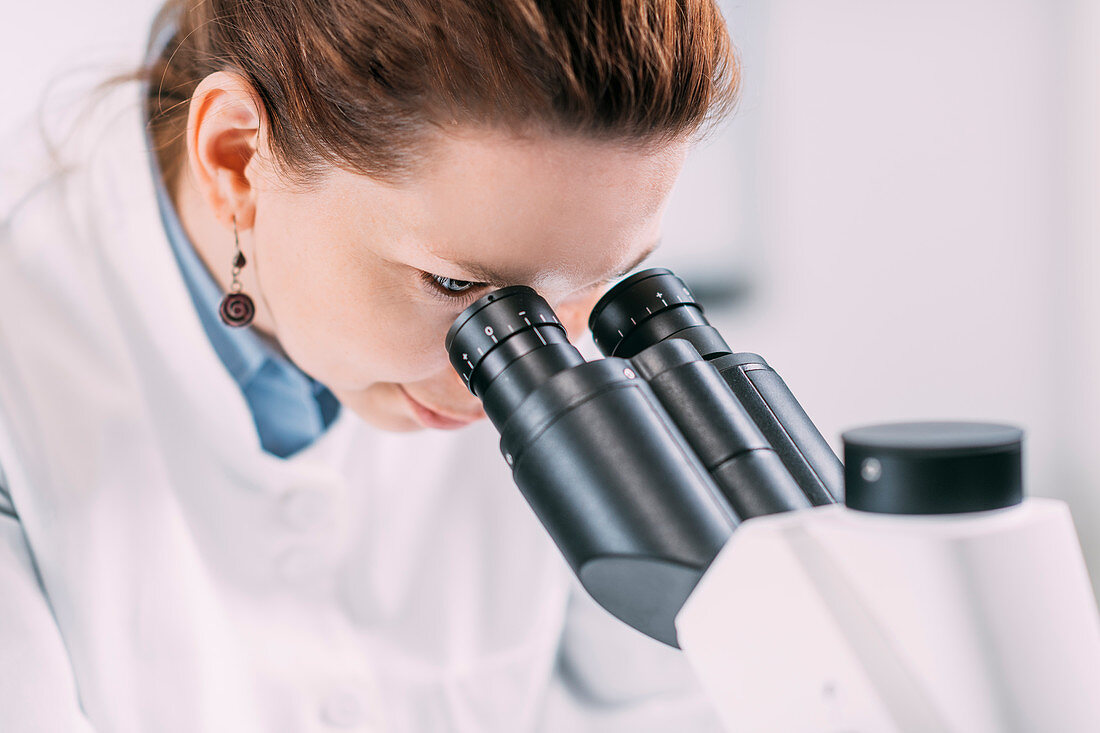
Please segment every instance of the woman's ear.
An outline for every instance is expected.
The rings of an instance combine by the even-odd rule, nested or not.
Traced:
[[[219,221],[228,227],[235,216],[239,229],[251,228],[255,215],[255,205],[257,166],[250,166],[261,146],[260,123],[262,114],[259,100],[250,84],[238,74],[220,71],[208,75],[199,83],[190,101],[187,129],[187,161],[192,180],[203,198]]]

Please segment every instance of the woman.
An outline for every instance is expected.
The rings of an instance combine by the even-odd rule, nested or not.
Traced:
[[[63,164],[6,204],[0,251],[0,645],[0,730],[295,731],[335,728],[406,731],[639,730],[708,729],[711,713],[674,653],[617,626],[578,594],[557,551],[512,486],[479,406],[447,364],[443,334],[463,307],[497,285],[524,283],[540,290],[575,336],[602,287],[649,255],[659,235],[661,213],[688,146],[705,122],[732,103],[737,77],[722,19],[711,1],[649,2],[208,0],[169,3],[159,16],[150,63],[138,84],[117,85],[63,153]]]

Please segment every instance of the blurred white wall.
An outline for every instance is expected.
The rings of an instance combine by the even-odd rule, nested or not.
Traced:
[[[1059,411],[1066,421],[1064,460],[1058,484],[1073,506],[1095,586],[1100,585],[1100,447],[1100,3],[1095,0],[1073,0],[1067,11],[1068,36],[1065,40],[1067,122],[1061,150],[1067,161],[1068,275],[1063,283],[1065,312],[1061,330],[1067,372]]]
[[[44,91],[51,85],[69,89],[88,85],[93,81],[129,71],[141,61],[148,28],[160,4],[157,0],[104,0],[100,2],[81,2],[70,0],[41,0],[37,2],[6,2],[0,10],[0,68],[4,69],[2,86],[3,102],[0,106],[0,133],[6,136],[24,124],[37,107]]]
[[[766,61],[769,6],[759,0],[719,0],[737,50],[741,74],[738,110],[742,110],[718,126],[710,127],[704,143],[697,145],[688,156],[665,214],[661,249],[652,259],[690,281],[694,294],[726,303],[741,298],[758,278],[758,252],[762,242],[759,213],[761,194],[760,186],[761,142],[766,140],[765,117],[757,112],[767,92],[762,86],[767,80],[762,72]]]

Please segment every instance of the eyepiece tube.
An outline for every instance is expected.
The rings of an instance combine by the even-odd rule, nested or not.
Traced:
[[[652,268],[634,274],[608,291],[595,306],[589,320],[595,343],[604,355],[631,358],[657,343],[670,339],[685,339],[716,369],[756,424],[812,505],[821,505],[843,501],[843,465],[778,374],[758,354],[734,353],[720,334],[703,316],[703,309],[680,278],[665,268]]]
[[[656,395],[741,520],[810,507],[811,503],[724,380],[687,340],[671,338],[649,347],[633,358],[631,362]]]

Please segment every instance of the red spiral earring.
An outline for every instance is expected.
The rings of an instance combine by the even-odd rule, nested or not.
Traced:
[[[230,287],[230,292],[226,294],[221,303],[219,310],[219,314],[223,322],[227,325],[234,328],[245,327],[252,322],[255,312],[254,303],[250,296],[240,291],[242,286],[238,278],[239,273],[247,262],[240,248],[235,215],[233,221],[235,245],[236,250],[232,270],[232,283]]]

